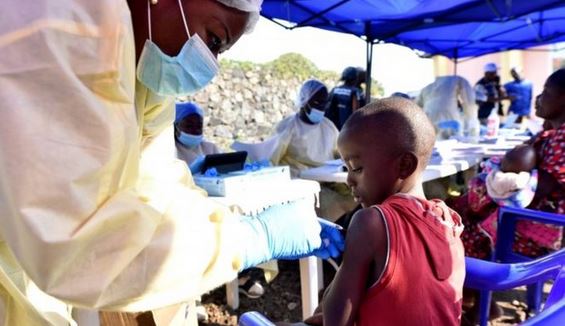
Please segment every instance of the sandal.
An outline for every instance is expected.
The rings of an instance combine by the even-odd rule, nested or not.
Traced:
[[[243,285],[239,285],[239,292],[242,293],[251,299],[256,299],[261,297],[264,293],[264,289],[260,282],[257,280],[251,277],[251,278],[247,279]]]

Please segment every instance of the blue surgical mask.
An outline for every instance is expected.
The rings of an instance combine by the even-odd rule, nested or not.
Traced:
[[[307,113],[308,118],[312,123],[317,124],[321,122],[324,119],[325,111],[320,110],[313,108],[312,107],[310,113]]]
[[[203,140],[203,136],[202,134],[198,135],[189,134],[181,131],[179,131],[178,140],[180,142],[184,145],[188,147],[195,147],[201,144],[202,140]]]
[[[152,42],[150,12],[150,5],[148,1],[148,14],[149,38],[145,43],[137,67],[137,77],[144,85],[157,94],[167,96],[179,96],[192,94],[205,87],[217,74],[219,70],[219,66],[217,61],[213,54],[202,40],[196,33],[190,36],[183,9],[179,0],[179,5],[188,39],[177,56],[173,57],[169,56],[162,52],[156,44]]]

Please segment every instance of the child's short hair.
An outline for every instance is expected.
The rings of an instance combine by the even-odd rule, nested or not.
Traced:
[[[418,156],[420,169],[424,169],[428,163],[430,157],[432,153],[436,137],[434,127],[425,113],[419,106],[412,101],[398,97],[391,97],[374,101],[360,109],[356,110],[349,118],[344,125],[342,132],[368,132],[373,134],[376,142],[384,135],[388,136],[386,140],[395,142],[390,145],[400,151],[411,152]]]

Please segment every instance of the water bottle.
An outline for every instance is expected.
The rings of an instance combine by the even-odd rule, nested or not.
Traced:
[[[491,112],[487,119],[487,137],[496,137],[498,134],[500,122],[500,117],[499,117],[497,112],[497,108],[496,107],[491,110]]]
[[[480,122],[478,118],[474,118],[467,121],[467,126],[466,135],[470,143],[475,143],[473,144],[479,143],[480,137]]]

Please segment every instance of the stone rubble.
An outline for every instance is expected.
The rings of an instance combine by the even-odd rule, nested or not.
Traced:
[[[286,117],[295,112],[293,103],[300,86],[306,80],[295,77],[283,79],[274,77],[270,70],[263,65],[254,65],[246,71],[242,68],[230,65],[222,68],[219,74],[211,84],[197,94],[184,100],[192,100],[201,106],[205,112],[204,125],[204,134],[206,139],[215,143],[224,151],[228,151],[232,143],[237,140],[244,142],[259,142],[269,137],[274,131],[276,124]],[[335,80],[322,80],[331,90],[339,80],[337,74]]]

